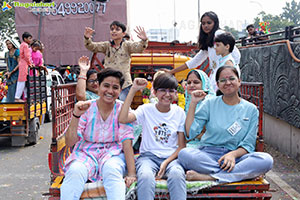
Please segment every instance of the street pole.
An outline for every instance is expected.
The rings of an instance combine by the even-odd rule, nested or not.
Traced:
[[[44,12],[41,12],[40,15],[39,21],[38,34],[38,39],[40,42],[41,35],[42,21],[42,17],[43,19]]]
[[[92,28],[94,31],[95,29],[94,30],[95,26],[95,22],[96,8],[96,0],[91,1],[93,2],[93,9],[94,7],[93,15]]]
[[[93,9],[94,7],[93,14],[92,29],[95,30],[95,24],[96,10],[96,0],[92,0],[93,4]],[[93,52],[91,52],[90,55],[90,60],[92,60],[93,54]],[[95,35],[95,32],[94,33]]]
[[[177,26],[176,19],[176,9],[175,0],[174,1],[174,40],[176,40],[176,24]]]
[[[200,13],[200,0],[198,0],[198,30],[200,30],[200,22],[201,18]]]

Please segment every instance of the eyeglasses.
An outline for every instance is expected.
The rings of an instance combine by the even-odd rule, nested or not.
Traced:
[[[235,81],[236,79],[237,81],[237,77],[232,76],[228,78],[223,78],[217,81],[220,82],[218,83],[224,84],[228,81],[231,83]]]
[[[163,88],[159,88],[156,90],[164,94],[166,94],[168,92],[170,94],[174,94],[178,91],[175,89],[169,89]]]
[[[88,80],[87,83],[93,84],[94,83],[98,83],[98,79],[93,79],[95,80],[92,79],[90,80]]]

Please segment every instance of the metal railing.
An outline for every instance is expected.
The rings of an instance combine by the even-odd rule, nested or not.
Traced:
[[[55,139],[62,134],[69,124],[70,120],[72,116],[72,112],[74,108],[76,96],[76,83],[71,83],[69,84],[65,84],[57,86],[52,86],[51,88],[52,102],[52,128],[53,132],[52,137],[53,140],[57,140]]]
[[[263,143],[263,83],[259,82],[242,82],[240,89],[241,94],[242,98],[256,105],[259,111],[258,131],[258,142],[256,147],[257,151],[262,151],[264,150]]]
[[[34,109],[32,112],[34,113],[34,117],[36,117],[37,112],[41,112],[39,113],[42,114],[42,103],[45,102],[47,107],[47,96],[46,91],[47,93],[46,84],[46,74],[45,70],[44,70],[39,67],[31,67],[33,68],[28,68],[28,72],[26,84],[27,90],[27,97],[26,101],[28,106],[28,115],[29,113],[28,119],[30,119],[30,108],[33,104],[34,105]],[[38,111],[37,104],[38,103],[40,104],[39,109]]]
[[[273,32],[268,34],[256,36],[250,39],[246,37],[243,37],[236,41],[236,44],[241,44],[241,46],[254,45],[260,44],[264,44],[278,41],[283,40],[288,40],[292,42],[296,38],[300,38],[300,27],[288,26],[289,27],[285,27],[285,30]],[[265,40],[261,40],[259,39],[264,37],[268,37],[270,39]]]

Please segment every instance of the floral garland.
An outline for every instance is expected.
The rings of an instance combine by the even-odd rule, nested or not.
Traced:
[[[261,31],[265,33],[265,34],[269,34],[270,32],[270,27],[269,29],[270,22],[264,21],[266,22],[259,22],[259,24],[260,28],[258,30],[258,28],[255,30],[260,31]]]
[[[149,80],[148,83],[146,87],[146,89],[145,87],[142,93],[143,99],[144,100],[142,100],[144,104],[150,103],[150,99],[149,98],[151,94],[151,92],[152,84]]]
[[[7,92],[8,88],[8,86],[6,84],[5,80],[6,80],[4,75],[5,73],[5,71],[1,71],[3,72],[0,72],[0,101],[5,97],[6,97]]]
[[[148,85],[144,89],[142,93],[143,100],[143,104],[148,104],[148,103],[157,101],[157,98],[155,97],[150,99],[152,84],[149,80],[148,82]],[[177,88],[177,92],[178,96],[177,101],[173,102],[179,104],[177,105],[184,109],[185,105],[185,97],[184,93],[185,91],[184,87],[179,84]]]
[[[180,83],[177,88],[178,96],[178,100],[177,102],[178,106],[182,108],[183,110],[185,106],[185,97],[184,92],[185,92],[184,88]]]

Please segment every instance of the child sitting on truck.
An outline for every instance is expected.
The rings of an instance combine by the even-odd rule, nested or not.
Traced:
[[[184,110],[177,105],[171,103],[176,99],[177,93],[176,89],[178,85],[177,81],[174,77],[167,73],[163,73],[156,77],[153,84],[155,94],[158,99],[158,103],[153,103],[141,105],[134,111],[130,111],[129,108],[134,96],[137,91],[145,88],[148,83],[146,79],[142,78],[135,78],[132,86],[119,114],[119,123],[128,123],[136,121],[143,126],[142,140],[140,148],[140,155],[137,160],[136,164],[137,170],[137,193],[138,199],[145,200],[154,199],[155,191],[155,178],[161,179],[165,175],[167,178],[167,183],[170,194],[170,199],[185,200],[187,195],[186,190],[185,173],[181,165],[178,164],[177,158],[179,151],[185,147],[184,128],[185,115]]]
[[[124,101],[128,93],[132,83],[130,72],[130,63],[131,59],[130,57],[132,53],[142,53],[145,48],[147,47],[148,43],[148,39],[146,33],[142,27],[137,27],[136,31],[137,35],[142,41],[136,42],[128,41],[123,39],[126,33],[126,26],[118,21],[113,21],[110,25],[110,31],[111,41],[98,42],[94,42],[91,40],[94,30],[88,27],[86,27],[84,35],[85,40],[84,42],[87,49],[93,52],[100,52],[105,54],[105,59],[104,66],[105,68],[110,67],[118,70],[122,72],[125,78],[125,82],[123,86],[122,91],[119,97],[120,100]]]
[[[120,93],[124,79],[122,73],[113,69],[107,68],[98,73],[97,79],[99,99],[88,101],[80,101],[76,103],[69,126],[65,131],[66,143],[68,147],[74,147],[72,153],[66,161],[65,176],[61,189],[61,200],[69,200],[79,199],[84,188],[84,185],[88,179],[94,182],[102,180],[105,191],[108,199],[112,199],[125,200],[125,184],[128,188],[132,183],[136,181],[136,173],[132,146],[133,132],[131,124],[121,124],[118,120],[118,116],[122,106],[122,102],[117,99]],[[126,170],[128,173],[125,177]]]

